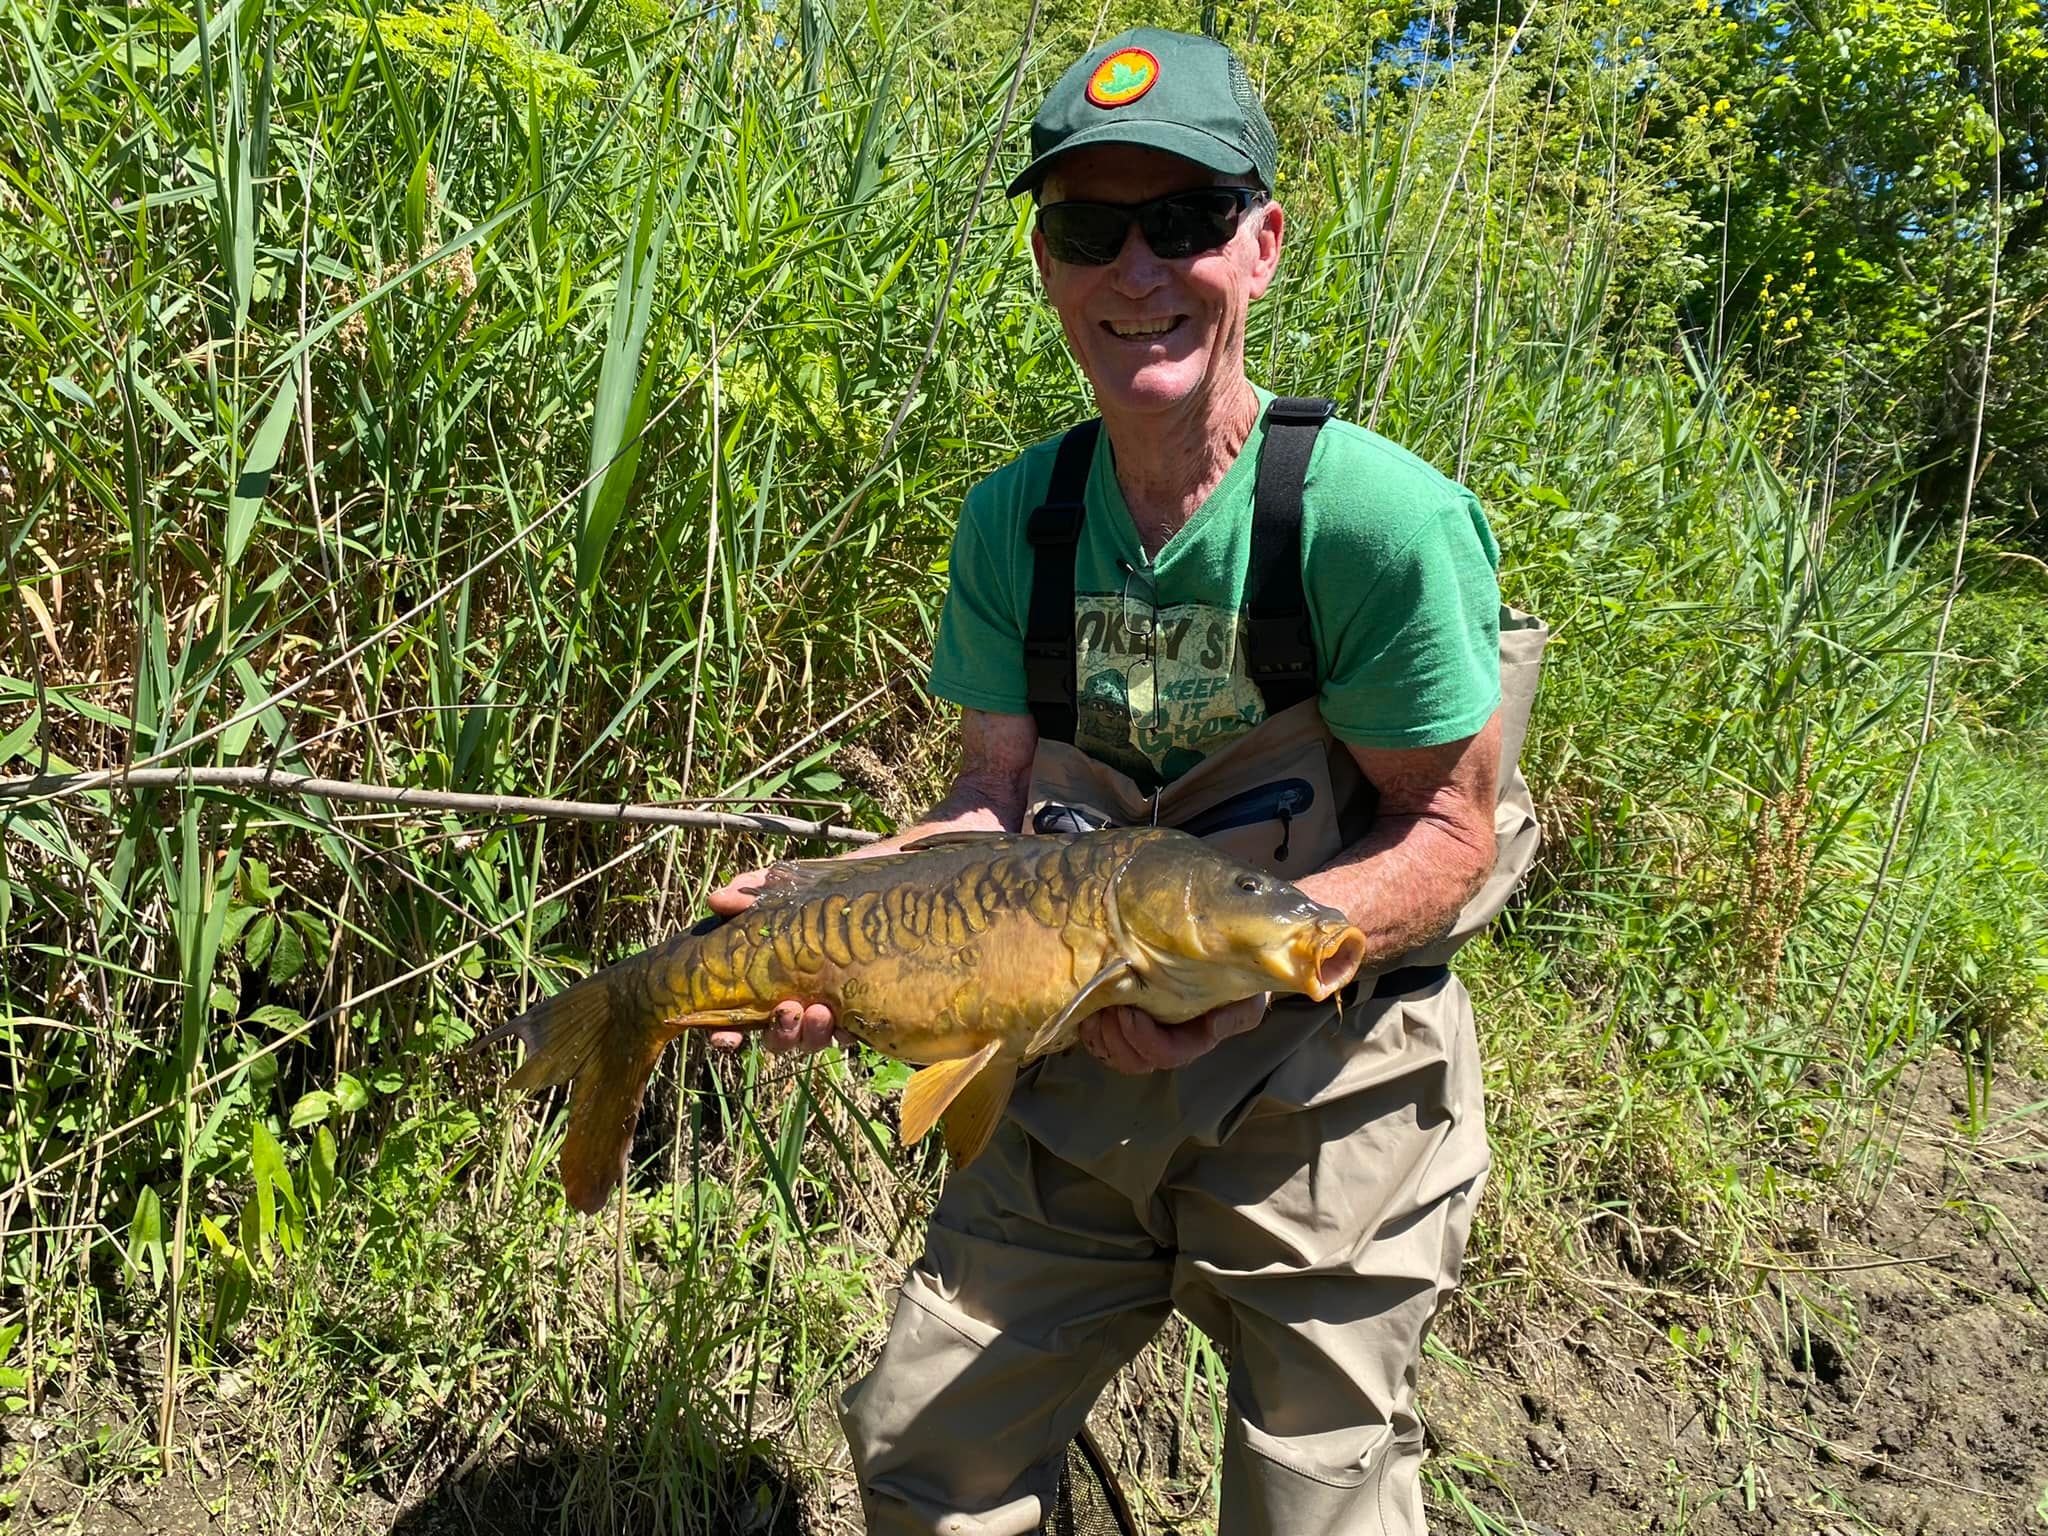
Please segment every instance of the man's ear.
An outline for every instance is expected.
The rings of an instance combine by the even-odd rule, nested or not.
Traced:
[[[1042,233],[1038,230],[1034,216],[1030,239],[1034,261],[1042,285],[1049,286],[1049,264],[1051,259],[1047,251]]]
[[[1278,201],[1270,197],[1254,210],[1253,225],[1254,253],[1249,285],[1249,295],[1252,300],[1259,299],[1270,286],[1277,272],[1284,237],[1285,219],[1284,211]]]

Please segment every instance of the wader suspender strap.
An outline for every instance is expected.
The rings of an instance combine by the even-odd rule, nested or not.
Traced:
[[[1074,638],[1076,550],[1086,514],[1085,492],[1102,423],[1098,417],[1070,429],[1060,443],[1044,503],[1032,512],[1025,531],[1034,559],[1031,595],[1023,644],[1027,700],[1041,738],[1073,743],[1077,724],[1077,670]]]
[[[1317,694],[1319,670],[1303,585],[1302,521],[1305,478],[1318,433],[1335,411],[1328,399],[1279,397],[1269,405],[1255,482],[1254,511],[1246,589],[1246,657],[1249,679],[1260,689],[1268,718]]]

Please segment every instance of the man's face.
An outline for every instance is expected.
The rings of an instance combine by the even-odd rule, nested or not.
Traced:
[[[1244,212],[1233,238],[1215,250],[1172,261],[1157,258],[1134,225],[1114,263],[1094,268],[1053,260],[1035,228],[1032,244],[1040,275],[1072,349],[1104,409],[1144,413],[1168,411],[1241,380],[1248,306],[1269,287],[1278,264],[1284,220],[1280,207],[1270,200]],[[1203,167],[1163,152],[1126,144],[1081,148],[1061,158],[1043,185],[1042,203],[1066,200],[1135,203],[1187,189],[1230,182]]]

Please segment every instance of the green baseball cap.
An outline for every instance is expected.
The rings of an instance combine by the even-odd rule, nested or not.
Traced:
[[[1168,152],[1227,175],[1253,174],[1269,193],[1276,184],[1277,145],[1271,125],[1239,59],[1226,46],[1210,37],[1139,27],[1122,33],[1093,50],[1065,71],[1034,118],[1031,129],[1032,161],[1007,189],[1010,196],[1037,191],[1057,156],[1089,145],[1125,142]]]

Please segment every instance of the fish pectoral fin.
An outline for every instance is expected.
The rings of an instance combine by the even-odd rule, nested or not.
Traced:
[[[1046,1053],[1053,1049],[1063,1031],[1072,1023],[1098,1010],[1101,994],[1113,988],[1135,969],[1130,960],[1120,957],[1106,966],[1089,980],[1062,1009],[1033,1035],[1024,1052],[1026,1058]]]
[[[923,1139],[953,1101],[1000,1049],[1001,1040],[993,1040],[971,1056],[929,1065],[915,1072],[905,1090],[901,1108],[900,1141],[906,1148]]]
[[[978,1073],[958,1091],[942,1119],[944,1143],[955,1166],[963,1166],[973,1160],[986,1147],[1010,1099],[1018,1069],[1017,1058],[1007,1058]]]

